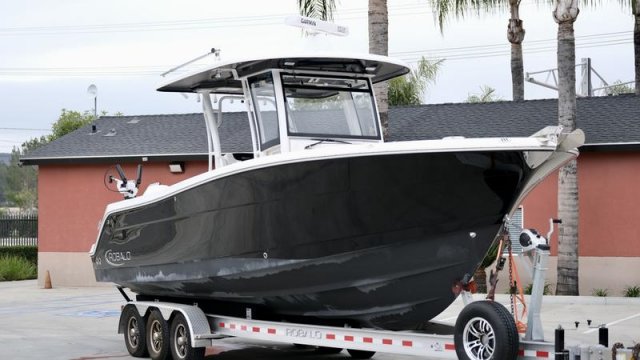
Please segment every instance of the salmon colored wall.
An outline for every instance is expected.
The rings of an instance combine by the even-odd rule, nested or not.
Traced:
[[[621,153],[581,153],[578,163],[580,213],[579,218],[579,256],[640,257],[640,153],[619,152]],[[548,178],[537,188],[529,194],[523,203],[525,227],[537,229],[545,235],[549,230],[548,219],[552,216],[557,217],[557,173]],[[552,255],[557,254],[557,229],[552,238]]]
[[[88,252],[96,239],[98,222],[102,219],[106,204],[123,199],[119,193],[111,192],[106,189],[103,182],[106,170],[117,177],[117,173],[111,164],[74,165],[39,165],[38,186],[39,208],[39,223],[38,227],[39,235],[38,247],[40,252]],[[142,193],[150,183],[157,182],[168,185],[207,171],[207,162],[188,162],[185,166],[185,172],[181,174],[174,174],[169,172],[168,162],[144,163],[142,181],[140,189]],[[136,165],[123,165],[126,176],[134,179],[136,172]],[[110,184],[113,190],[114,184]]]
[[[541,233],[546,236],[549,229],[548,221],[550,217],[557,217],[557,173],[556,171],[541,183],[531,192],[526,197],[522,204],[523,210],[524,228],[533,228],[537,230]],[[551,244],[551,251],[553,255],[557,255],[557,227],[550,240]]]
[[[640,198],[640,153],[583,153],[579,158],[580,216],[579,238],[580,256],[640,257],[640,211],[638,207]],[[87,252],[96,239],[98,222],[102,217],[106,204],[123,199],[119,194],[107,191],[103,184],[103,177],[110,164],[92,165],[43,165],[39,167],[39,252]],[[541,183],[523,202],[525,227],[534,228],[546,234],[549,228],[548,217],[557,217],[557,175],[554,174]],[[172,184],[186,178],[206,171],[206,162],[187,163],[185,174],[173,174],[168,171],[168,163],[147,163],[144,168],[142,190],[151,183],[158,181],[164,184]],[[135,165],[128,165],[123,168],[128,176],[135,176]],[[552,239],[552,255],[557,253],[557,230]]]

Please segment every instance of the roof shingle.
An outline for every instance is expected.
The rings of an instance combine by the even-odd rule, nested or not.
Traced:
[[[24,163],[35,164],[56,159],[79,159],[150,156],[155,157],[179,156],[206,158],[207,148],[206,133],[203,115],[198,113],[186,114],[122,116],[104,116],[96,121],[98,133],[91,134],[91,126],[86,126],[35,150],[21,158]],[[449,136],[482,137],[529,136],[544,127],[557,123],[557,99],[482,103],[465,103],[391,107],[389,111],[391,141],[437,139]],[[578,99],[577,125],[586,133],[586,143],[588,147],[616,144],[629,144],[640,145],[640,97],[632,95],[583,98]],[[246,112],[232,112],[223,114],[223,122],[219,129],[223,152],[238,153],[252,153],[251,138]],[[112,132],[114,136],[104,136]]]

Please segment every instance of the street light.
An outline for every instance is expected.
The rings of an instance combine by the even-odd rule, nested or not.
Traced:
[[[95,84],[91,84],[88,88],[87,91],[87,95],[88,93],[89,97],[93,97],[94,101],[94,122],[97,118],[97,94],[98,90],[96,85]]]

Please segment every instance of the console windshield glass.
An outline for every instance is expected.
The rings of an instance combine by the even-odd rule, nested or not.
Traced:
[[[288,133],[293,135],[323,138],[356,138],[379,139],[380,135],[377,118],[374,109],[373,96],[367,79],[321,77],[310,75],[296,75],[282,74],[282,81],[284,89],[287,114]]]

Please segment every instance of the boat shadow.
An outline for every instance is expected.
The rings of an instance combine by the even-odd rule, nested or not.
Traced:
[[[249,343],[238,343],[233,344],[232,349],[224,345],[220,346],[208,347],[205,355],[205,359],[214,360],[227,360],[250,359],[270,360],[291,359],[305,359],[309,360],[320,359],[344,359],[351,358],[345,350],[337,354],[328,354],[320,349],[309,346],[287,344]]]

